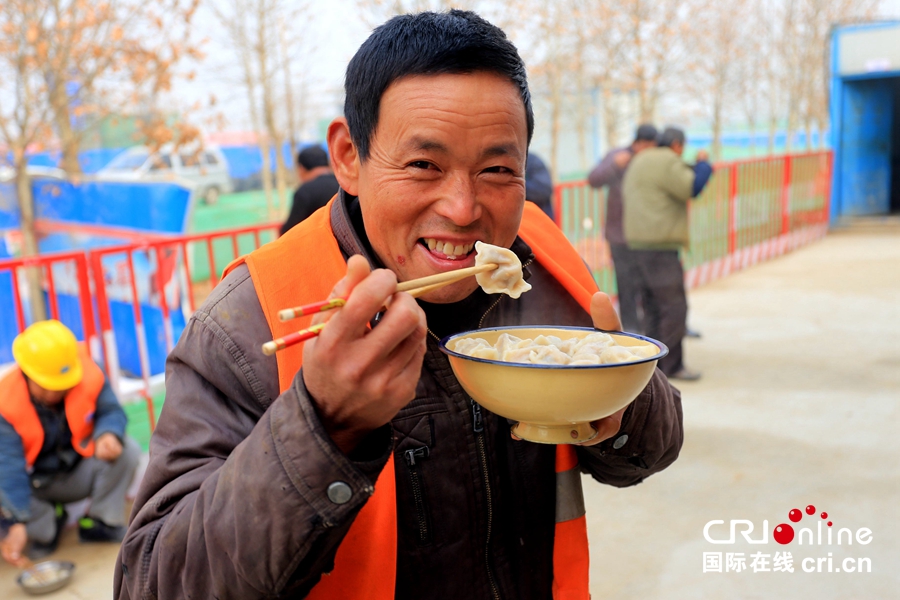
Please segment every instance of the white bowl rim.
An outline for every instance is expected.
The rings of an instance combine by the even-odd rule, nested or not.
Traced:
[[[589,327],[542,325],[519,325],[515,326],[501,326],[471,330],[447,336],[440,340],[439,346],[441,351],[448,355],[472,361],[510,367],[532,369],[573,370],[607,368],[635,365],[653,361],[658,361],[669,353],[668,347],[658,340],[638,334],[612,330],[605,330]],[[595,332],[625,336],[648,342],[653,344],[660,348],[660,352],[653,356],[623,363],[614,363],[591,365],[565,365],[522,363],[511,362],[473,357],[448,349],[447,344],[454,339],[465,336],[470,336],[475,333],[502,330],[508,331],[519,329],[548,329]]]

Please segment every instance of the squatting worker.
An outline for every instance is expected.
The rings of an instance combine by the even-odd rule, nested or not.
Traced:
[[[589,174],[588,181],[591,186],[597,188],[607,186],[605,236],[608,243],[615,270],[619,307],[619,314],[625,331],[640,333],[646,332],[638,313],[638,302],[640,298],[640,290],[632,252],[627,245],[623,228],[623,212],[622,187],[625,171],[634,156],[642,151],[656,146],[657,130],[652,124],[642,124],[637,129],[634,140],[630,146],[612,149]]]
[[[696,165],[688,165],[681,159],[686,141],[684,131],[670,126],[660,135],[658,147],[645,150],[631,160],[623,180],[624,232],[632,260],[632,269],[644,309],[646,334],[665,343],[670,353],[659,362],[659,367],[670,379],[697,380],[701,374],[684,366],[682,342],[686,332],[687,305],[683,271],[678,252],[689,245],[687,202],[701,193],[713,171],[705,151],[698,152]]]
[[[19,568],[27,565],[26,557],[36,560],[54,552],[67,517],[63,504],[91,498],[87,516],[78,521],[80,541],[121,541],[125,533],[125,496],[138,463],[140,448],[134,440],[125,436],[126,416],[101,370],[67,327],[55,319],[34,323],[14,339],[12,349],[16,365],[0,379],[0,502],[6,534],[0,543],[3,559]]]
[[[397,16],[374,31],[347,67],[345,115],[328,128],[328,145],[341,190],[328,206],[232,268],[189,324],[167,363],[167,400],[151,444],[151,459],[117,563],[115,589],[118,598],[410,598],[511,599],[588,598],[587,542],[574,449],[512,440],[508,421],[482,409],[461,389],[437,343],[442,336],[479,327],[547,323],[616,329],[619,324],[608,298],[598,293],[582,260],[538,207],[524,201],[524,171],[533,118],[523,62],[502,31],[468,11]],[[596,423],[601,443],[578,449],[579,466],[603,483],[631,486],[673,462],[682,442],[680,398],[659,371],[626,410]],[[476,240],[512,248],[526,264],[533,289],[518,300],[483,294],[472,277],[417,300],[395,290],[396,282],[472,265]],[[314,323],[330,318],[320,337],[267,358],[259,351],[262,342],[309,324],[309,319],[281,324],[276,311],[329,296],[350,296],[343,309],[319,315]]]

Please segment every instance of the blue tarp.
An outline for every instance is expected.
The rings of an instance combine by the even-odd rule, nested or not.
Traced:
[[[36,217],[59,221],[169,233],[186,233],[190,212],[190,190],[172,183],[87,182],[76,185],[69,182],[42,179],[33,181]],[[19,214],[14,186],[10,184],[0,184],[0,229],[19,228]]]
[[[36,217],[64,222],[178,234],[186,231],[190,211],[190,191],[170,183],[89,182],[78,185],[52,180],[34,180],[33,185]],[[140,375],[140,364],[130,285],[124,263],[127,256],[123,253],[104,257],[103,267],[120,364],[123,370],[134,375]],[[162,373],[167,352],[158,292],[149,288],[156,266],[145,252],[134,252],[133,256],[139,300],[146,328],[151,374]],[[80,340],[84,338],[80,307],[77,296],[78,284],[70,267],[60,263],[53,269],[60,320],[72,329]],[[65,232],[46,235],[38,241],[41,254],[128,244],[130,239],[117,237],[111,229],[109,236],[99,236],[93,233]],[[0,271],[0,364],[12,361],[11,344],[18,332],[15,313],[11,274]],[[0,184],[0,231],[19,228],[19,214],[14,184]],[[169,288],[169,304],[174,338],[178,338],[184,326],[177,290]],[[0,258],[10,257],[12,251],[0,240]],[[23,307],[27,324],[32,321],[27,303]]]
[[[221,150],[228,160],[230,176],[234,179],[244,179],[259,174],[262,170],[262,153],[257,145],[246,145],[244,146],[222,146]],[[295,158],[291,154],[289,142],[282,145],[282,155],[289,169],[295,164]],[[275,169],[275,153],[274,148],[270,152],[270,167],[273,173]],[[307,143],[298,146],[298,150],[311,144]]]
[[[235,179],[244,179],[260,173],[262,169],[262,158],[260,148],[255,145],[243,145],[239,146],[223,146],[221,149],[229,163],[229,175]],[[79,153],[79,162],[83,172],[87,174],[92,174],[104,167],[115,157],[128,148],[99,148],[101,149],[84,150]],[[32,154],[28,156],[28,164],[33,166],[58,167],[61,157],[61,151],[49,151]],[[294,164],[295,160],[290,151],[290,144],[286,142],[281,149],[286,164],[290,167]],[[273,148],[270,153],[270,163],[274,173],[275,152]],[[305,147],[310,143],[299,144],[298,149]],[[7,163],[12,164],[11,156],[7,156]]]

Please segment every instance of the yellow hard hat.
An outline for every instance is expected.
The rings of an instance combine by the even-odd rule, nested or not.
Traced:
[[[15,361],[27,377],[43,388],[53,391],[59,391],[71,389],[81,382],[83,374],[82,364],[78,354],[77,341],[72,331],[56,319],[33,323],[13,340],[12,350]]]

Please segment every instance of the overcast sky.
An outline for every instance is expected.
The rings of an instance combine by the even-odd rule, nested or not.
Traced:
[[[316,114],[310,120],[304,138],[314,137],[317,133],[316,118],[331,118],[341,110],[336,100],[339,96],[347,63],[371,30],[360,15],[355,0],[320,0],[317,4],[312,27],[300,26],[289,30],[289,35],[306,35],[312,38],[305,41],[316,48],[311,60],[307,61],[300,57],[293,62],[294,78],[298,80],[301,70],[307,83],[307,95],[311,104],[309,112]],[[213,93],[218,101],[214,111],[225,117],[225,130],[250,130],[251,126],[247,108],[246,93],[236,81],[238,72],[230,49],[224,45],[217,21],[208,9],[199,14],[196,25],[199,36],[211,38],[207,48],[207,57],[199,70],[196,81],[176,84],[176,105],[188,106],[199,100],[205,100]],[[885,18],[900,18],[900,0],[882,0],[881,13]]]

